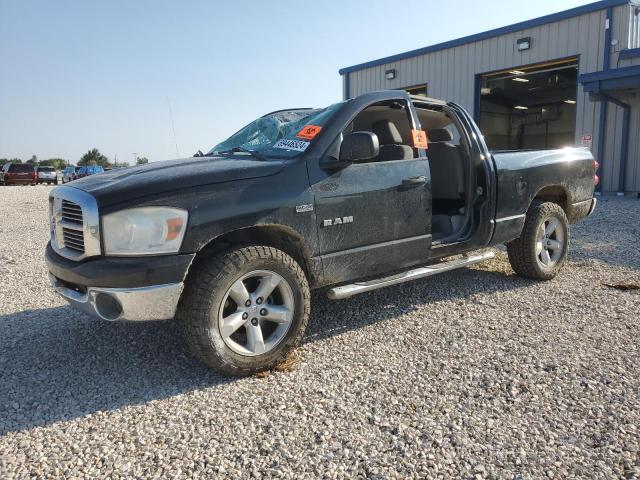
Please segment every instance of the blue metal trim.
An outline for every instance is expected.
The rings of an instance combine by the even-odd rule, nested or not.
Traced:
[[[625,49],[619,52],[619,59],[627,59],[631,58],[640,57],[640,48],[636,48],[632,49]]]
[[[613,7],[608,7],[606,11],[606,19],[608,22],[608,28],[606,28],[605,33],[603,50],[603,70],[610,70],[610,57],[611,35],[613,24]]]
[[[598,89],[602,91],[612,91],[619,90],[636,89],[640,89],[640,76],[636,75],[637,76],[601,81],[600,80]]]
[[[339,70],[340,75],[371,67],[385,64],[454,47],[491,38],[502,35],[539,26],[614,7],[629,4],[629,0],[603,0],[593,3],[526,21],[452,40],[426,47],[390,56],[344,68]]]
[[[597,160],[600,165],[600,181],[596,187],[597,192],[602,192],[603,186],[604,159],[605,141],[605,136],[606,120],[608,108],[608,103],[605,101],[601,101],[600,105],[598,130],[599,132],[597,150]]]
[[[630,105],[626,104],[623,111],[623,118],[621,154],[619,178],[619,187],[618,192],[624,192],[625,190],[626,170],[628,161],[630,122]]]
[[[628,67],[618,68],[579,75],[578,82],[584,85],[595,82],[640,76],[640,65]]]
[[[606,137],[605,131],[606,127],[607,107],[608,105],[606,101],[601,101],[600,108],[598,143],[597,147],[598,157],[601,167],[600,172],[601,180],[597,186],[597,190],[601,192],[604,181],[604,156]],[[606,20],[608,24],[608,29],[606,27],[603,50],[603,71],[609,71],[610,67],[610,53],[611,37],[613,14],[613,9],[610,5],[606,11]]]

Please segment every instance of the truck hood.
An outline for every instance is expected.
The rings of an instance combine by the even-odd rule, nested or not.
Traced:
[[[80,189],[93,195],[100,206],[106,206],[139,198],[176,190],[225,182],[269,176],[277,173],[284,167],[284,161],[274,160],[263,161],[239,156],[225,157],[192,157],[151,163],[145,165],[122,169],[117,169],[76,180],[70,186]]]

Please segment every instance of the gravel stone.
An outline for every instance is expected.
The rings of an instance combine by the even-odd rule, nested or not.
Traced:
[[[496,259],[485,264],[335,302],[327,301],[322,291],[314,293],[310,326],[295,369],[258,378],[227,378],[208,370],[190,356],[172,322],[121,325],[95,321],[69,308],[49,287],[42,255],[48,238],[47,199],[50,187],[0,187],[0,478],[523,478],[637,478],[640,474],[639,446],[640,430],[640,292],[615,290],[602,284],[640,283],[640,202],[634,199],[602,198],[594,215],[574,227],[569,263],[554,281],[539,283],[515,277],[501,247]]]

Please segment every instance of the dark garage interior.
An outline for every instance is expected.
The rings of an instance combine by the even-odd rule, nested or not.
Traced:
[[[482,75],[480,85],[480,113],[479,122],[489,148],[493,150],[536,149],[550,149],[574,145],[575,139],[577,79],[578,71],[577,58],[563,61],[528,67],[517,68]]]

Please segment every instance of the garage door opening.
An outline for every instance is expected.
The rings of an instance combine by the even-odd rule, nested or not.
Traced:
[[[577,58],[567,61],[508,70],[482,75],[480,85],[480,108],[479,125],[491,150],[535,149],[549,149],[575,145],[576,105],[578,66]]]

